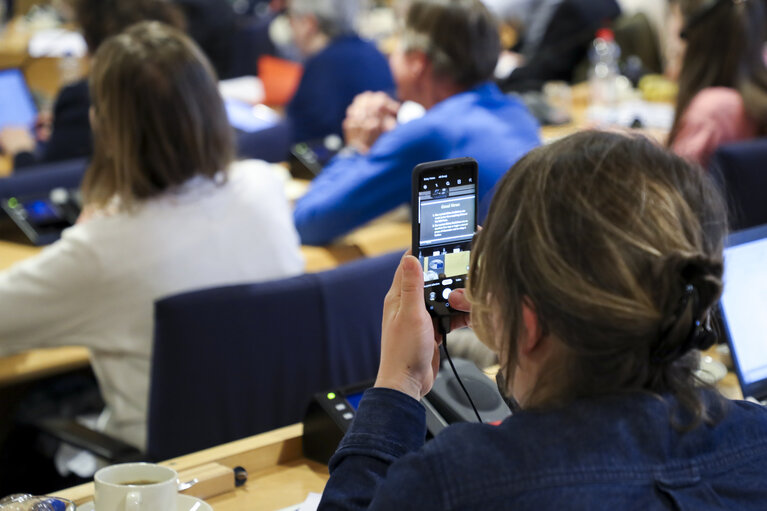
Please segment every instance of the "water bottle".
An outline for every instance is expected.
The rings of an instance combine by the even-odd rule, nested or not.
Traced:
[[[613,31],[604,27],[598,31],[590,49],[589,56],[591,64],[589,79],[591,102],[593,108],[609,112],[614,110],[618,102],[618,88],[620,48],[615,41]]]

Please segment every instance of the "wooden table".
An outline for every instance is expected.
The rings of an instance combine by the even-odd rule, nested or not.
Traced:
[[[303,425],[297,424],[160,463],[175,469],[179,473],[214,462],[232,468],[242,465],[249,473],[248,482],[242,487],[205,499],[216,511],[277,510],[302,502],[309,492],[321,493],[329,476],[327,466],[302,457],[302,443]],[[93,499],[93,483],[83,485],[59,491],[55,495],[69,499],[80,505]],[[730,373],[718,385],[725,395],[737,392],[737,379]],[[497,370],[497,366],[484,371],[492,378]]]
[[[29,43],[37,30],[33,27],[21,16],[15,16],[0,34],[0,69],[15,68],[22,68],[28,84],[33,93],[37,94],[44,102],[53,100],[61,87],[66,84],[61,82],[59,68],[59,59],[55,57],[31,57],[28,52]],[[81,58],[79,62],[79,72],[83,77],[87,71],[88,65],[87,58]],[[64,26],[59,28],[71,29],[71,26]]]
[[[543,126],[541,129],[541,138],[544,143],[548,143],[583,130],[591,128],[605,129],[619,131],[628,131],[634,133],[641,133],[657,141],[662,144],[665,144],[668,134],[667,130],[659,129],[655,128],[651,129],[637,129],[618,127],[597,127],[589,120],[587,114],[590,98],[589,84],[585,82],[571,86],[572,102],[572,107],[570,110],[571,122],[562,125],[554,126]]]
[[[241,511],[276,510],[303,502],[309,492],[321,493],[329,477],[326,465],[308,460],[302,456],[302,443],[303,425],[297,424],[170,460],[162,463],[182,473],[215,461],[229,468],[240,466],[246,469],[249,475],[247,483],[240,488],[206,499],[217,511]],[[69,499],[79,504],[92,500],[94,491],[92,482],[55,493],[55,495]]]

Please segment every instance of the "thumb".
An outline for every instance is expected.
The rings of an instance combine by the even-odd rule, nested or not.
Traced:
[[[471,304],[466,295],[465,289],[460,288],[452,291],[449,296],[448,301],[449,299],[450,306],[459,311],[467,312],[471,312]]]
[[[423,272],[419,260],[409,255],[404,258],[402,266],[401,295],[401,301],[400,310],[408,311],[413,310],[417,307],[424,307]]]

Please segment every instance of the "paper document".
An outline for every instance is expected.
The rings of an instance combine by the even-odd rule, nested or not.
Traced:
[[[84,57],[87,53],[87,45],[83,37],[80,33],[74,31],[55,28],[37,31],[29,40],[28,49],[29,56],[34,58],[49,57],[63,57],[68,56],[80,58]]]

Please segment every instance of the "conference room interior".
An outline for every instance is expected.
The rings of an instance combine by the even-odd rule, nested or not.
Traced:
[[[14,494],[49,495],[71,500],[80,509],[93,509],[95,471],[114,464],[148,462],[175,469],[181,494],[212,509],[315,509],[334,468],[330,459],[355,419],[363,394],[376,383],[386,325],[385,299],[402,279],[404,255],[411,249],[421,262],[432,297],[449,293],[483,266],[469,240],[420,251],[411,229],[420,199],[412,175],[415,164],[457,157],[476,158],[480,168],[473,211],[481,238],[486,218],[496,219],[506,207],[492,201],[516,163],[572,136],[597,131],[643,140],[696,169],[719,190],[727,210],[724,259],[718,270],[725,287],[705,325],[715,337],[698,352],[695,380],[730,401],[767,402],[767,264],[767,176],[763,169],[767,156],[767,1],[751,0],[136,0],[0,0],[0,308],[0,400],[0,498]],[[522,411],[502,390],[508,360],[464,322],[442,340],[432,391],[424,396],[426,445],[455,422],[499,424]],[[491,74],[462,83],[437,65],[440,43],[458,53],[456,66],[482,68],[483,58],[449,45],[450,36],[423,21],[417,32],[413,3],[486,11],[498,49],[477,44],[491,57]],[[128,87],[113,87],[143,43],[158,55],[144,58],[159,69],[152,107]],[[207,173],[190,168],[188,175],[146,169],[149,177],[99,179],[99,168],[122,169],[160,161],[221,164]],[[724,10],[759,12],[741,32],[701,33],[725,18]],[[164,147],[132,159],[118,145],[141,131],[132,147]],[[450,123],[437,117],[466,93],[478,104],[450,112]],[[198,108],[169,132],[168,112]],[[186,87],[172,102],[161,98],[168,87]],[[171,155],[181,138],[202,144]],[[488,33],[469,26],[468,38]],[[699,41],[720,39],[717,50]],[[592,248],[585,239],[578,261]],[[119,123],[103,115],[120,111]],[[220,158],[205,151],[220,147]]]

